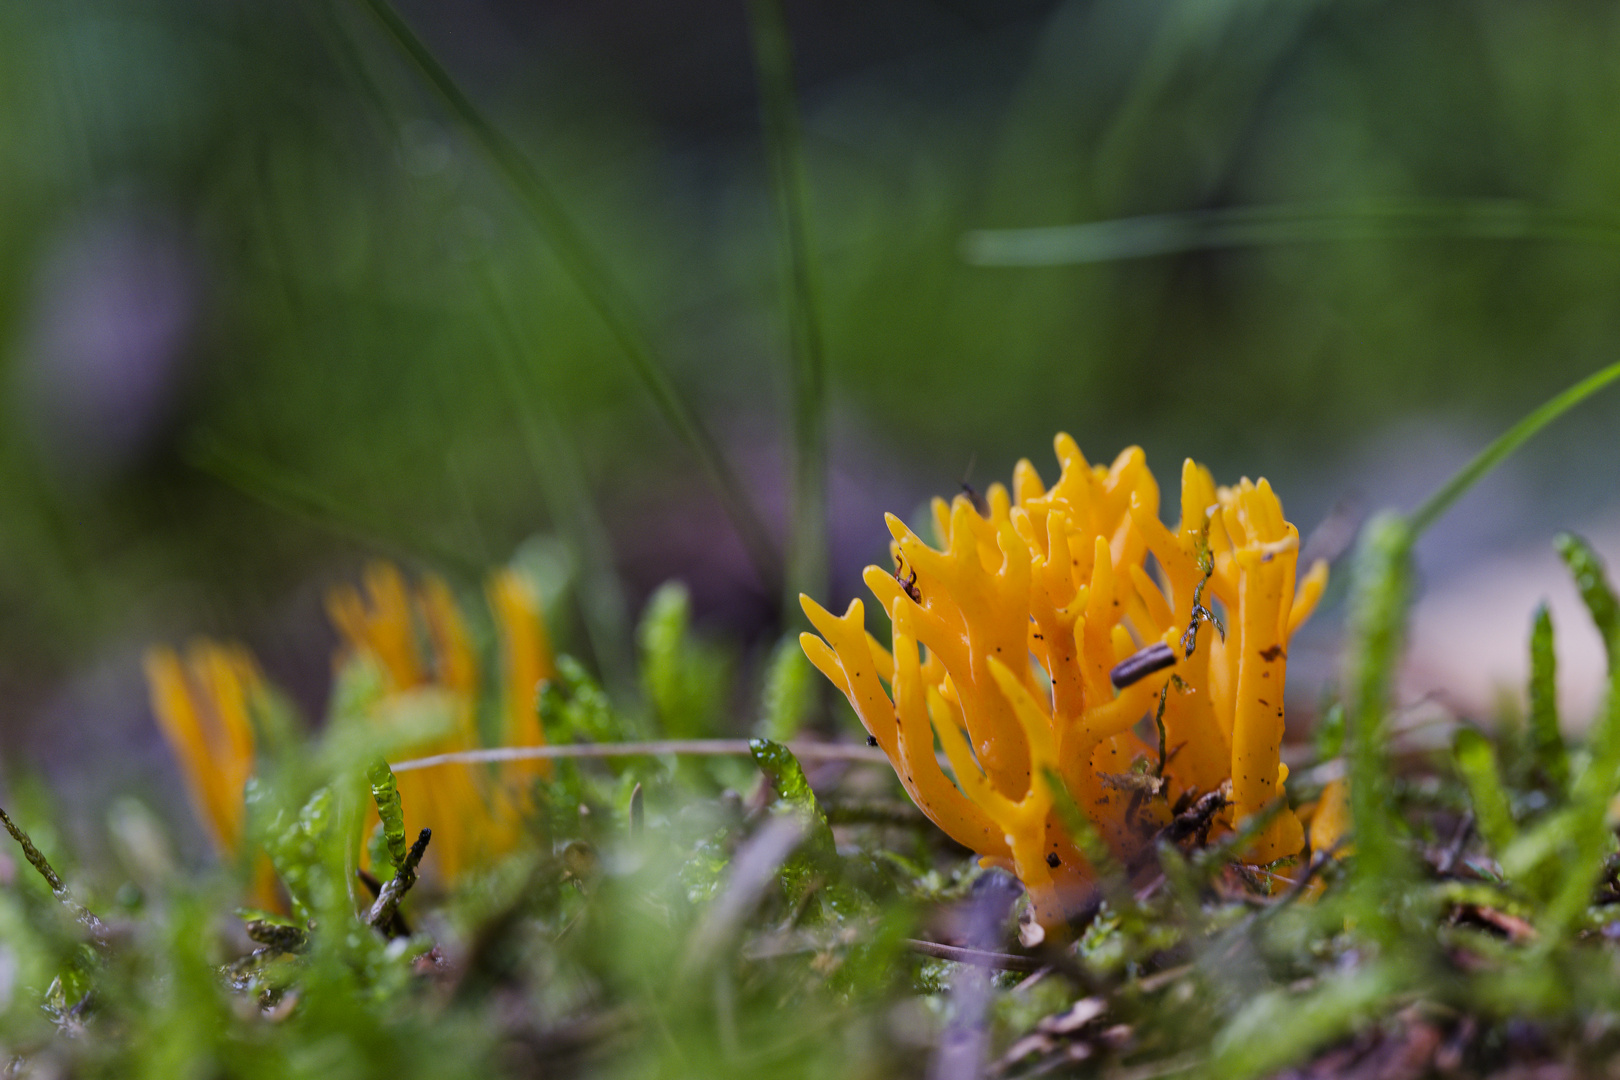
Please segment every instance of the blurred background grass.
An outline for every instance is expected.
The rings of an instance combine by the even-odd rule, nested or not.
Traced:
[[[1139,442],[1167,483],[1184,455],[1207,461],[1221,478],[1267,474],[1306,531],[1343,495],[1409,506],[1500,426],[1614,355],[1620,331],[1619,146],[1613,138],[1620,11],[1588,3],[1270,3],[1259,0],[902,0],[878,4],[789,2],[829,386],[832,601],[846,603],[866,562],[887,560],[881,510],[913,517],[927,495],[1003,477],[1025,455],[1051,479],[1050,435],[1067,429],[1096,461]],[[325,695],[331,642],[320,591],[378,553],[469,585],[533,536],[562,536],[563,561],[611,569],[631,613],[661,580],[687,580],[702,624],[758,653],[782,628],[778,591],[757,576],[686,447],[662,421],[607,330],[502,180],[359,3],[219,4],[191,0],[80,0],[0,7],[0,755],[85,796],[170,782],[137,669],[142,646],[204,632],[244,639],[313,715]],[[517,141],[632,299],[672,377],[713,431],[781,539],[786,533],[790,379],[779,236],[761,135],[746,4],[407,2],[399,9],[498,127]],[[1615,402],[1593,404],[1477,493],[1425,543],[1433,581],[1470,559],[1600,516],[1611,504]],[[1137,259],[1105,247],[1063,265],[984,266],[977,230],[1024,229],[1259,206],[1332,207],[1340,217],[1302,242],[1181,244]],[[1452,206],[1558,224],[1482,235]],[[565,648],[591,652],[577,617],[553,612]],[[1421,228],[1379,217],[1389,207],[1420,207]]]

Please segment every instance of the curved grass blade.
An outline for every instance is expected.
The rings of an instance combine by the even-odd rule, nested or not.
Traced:
[[[781,579],[781,561],[769,533],[744,486],[700,418],[675,385],[654,348],[631,299],[555,194],[520,148],[481,111],[388,0],[359,0],[420,72],[470,138],[509,185],[567,273],[620,346],[659,411],[694,455],[741,539],[763,584],[774,592]]]
[[[1440,517],[1472,486],[1547,425],[1620,377],[1620,361],[1603,368],[1556,395],[1516,423],[1484,449],[1423,503],[1409,520],[1413,536],[1420,535]]]
[[[962,257],[971,264],[989,267],[1037,267],[1099,263],[1214,249],[1395,239],[1512,240],[1620,245],[1620,215],[1546,207],[1504,200],[1400,200],[1383,202],[1290,204],[1181,212],[1039,228],[973,231],[963,236]]]
[[[749,6],[755,64],[759,81],[764,139],[783,242],[784,307],[789,328],[793,399],[793,479],[785,609],[796,612],[798,594],[824,595],[827,587],[826,367],[820,287],[814,258],[809,187],[794,81],[792,49],[780,0],[750,0]]]

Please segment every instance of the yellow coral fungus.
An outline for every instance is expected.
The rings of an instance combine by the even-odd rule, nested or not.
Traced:
[[[179,763],[190,800],[221,856],[234,860],[243,855],[245,814],[244,788],[254,769],[255,742],[252,718],[255,710],[263,707],[267,690],[259,669],[245,649],[201,640],[192,644],[184,660],[170,647],[153,648],[144,658],[153,714]],[[260,854],[254,868],[252,902],[270,911],[280,906],[269,861]]]
[[[424,756],[478,748],[479,670],[460,610],[444,581],[431,576],[414,592],[396,568],[379,562],[366,568],[364,593],[348,585],[333,589],[327,608],[347,647],[339,659],[362,655],[377,665],[385,680],[385,702],[413,692],[439,691],[451,702],[451,730],[431,741],[401,749],[408,756]],[[521,838],[521,818],[529,807],[529,787],[536,775],[550,775],[546,763],[508,762],[497,784],[485,773],[459,769],[408,772],[397,779],[408,822],[419,822],[434,828],[428,861],[444,879],[452,880],[468,868],[511,850]],[[510,569],[493,574],[487,590],[501,652],[501,745],[543,745],[545,740],[535,705],[537,684],[552,673],[552,659],[538,600],[530,583]],[[383,722],[391,714],[385,707],[374,714]]]
[[[1287,769],[1279,761],[1288,640],[1321,596],[1328,568],[1320,562],[1296,583],[1299,538],[1266,480],[1218,489],[1207,471],[1188,460],[1182,471],[1179,524],[1173,529],[1159,521],[1160,491],[1139,448],[1127,449],[1109,466],[1091,466],[1067,434],[1054,440],[1062,474],[1048,489],[1027,460],[1015,468],[1011,492],[997,483],[986,492],[983,515],[968,496],[932,504],[942,551],[929,547],[892,514],[888,517],[897,571],[868,567],[864,580],[891,618],[893,653],[867,634],[861,600],[836,617],[806,596],[800,599],[817,632],[800,636],[807,657],[843,692],[919,807],[952,838],[1019,876],[1043,925],[1057,925],[1085,897],[1092,872],[1053,811],[1044,775],[1058,775],[1116,854],[1129,860],[1143,851],[1179,797],[1230,787],[1228,825],[1267,808],[1280,796]],[[1256,841],[1248,856],[1264,863],[1299,852],[1304,841],[1300,823],[1285,807]],[[1134,729],[1152,717],[1163,718],[1165,756]],[[955,779],[944,772],[933,747],[936,731]]]
[[[232,858],[241,853],[245,812],[244,788],[254,768],[254,738],[251,717],[254,699],[265,691],[257,666],[243,648],[200,641],[192,644],[184,661],[169,647],[154,648],[146,654],[145,665],[153,713],[180,765],[190,800],[220,853]]]
[[[536,687],[555,673],[547,634],[533,586],[519,573],[506,568],[492,576],[487,589],[490,605],[500,632],[504,690],[503,708],[504,734],[502,746],[544,745],[545,739],[536,706]],[[536,775],[547,777],[551,775],[550,762],[538,760],[508,763],[514,779]]]
[[[378,562],[365,570],[363,590],[344,585],[332,590],[326,606],[343,642],[336,663],[359,657],[377,667],[384,695],[370,718],[385,725],[401,714],[394,706],[413,694],[437,694],[448,706],[450,727],[434,739],[400,750],[411,757],[479,748],[481,693],[480,664],[460,608],[445,582],[430,576],[414,589],[396,567]],[[241,648],[198,643],[183,661],[169,648],[153,649],[145,661],[154,715],[180,763],[194,807],[223,855],[239,856],[243,841],[245,784],[255,766],[252,713],[266,686],[250,656]],[[397,778],[408,824],[433,828],[426,868],[448,881],[518,845],[534,779],[550,773],[546,763],[508,762],[497,773],[462,769],[407,772]],[[545,737],[535,706],[537,685],[554,671],[540,603],[531,584],[520,573],[506,568],[492,575],[487,589],[499,651],[498,741],[505,746],[544,745]]]

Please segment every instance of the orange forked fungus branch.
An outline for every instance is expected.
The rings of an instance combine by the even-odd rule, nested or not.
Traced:
[[[1021,878],[1041,924],[1057,927],[1085,900],[1094,874],[1057,816],[1044,776],[1055,771],[1115,854],[1129,860],[1143,851],[1181,797],[1229,788],[1228,828],[1280,798],[1287,770],[1280,762],[1288,641],[1323,594],[1328,566],[1320,561],[1297,580],[1299,538],[1266,480],[1218,489],[1205,469],[1188,460],[1182,470],[1180,522],[1173,530],[1160,522],[1160,491],[1139,447],[1126,450],[1109,467],[1089,465],[1069,435],[1054,440],[1062,474],[1048,489],[1027,460],[1016,465],[1011,492],[996,483],[978,508],[967,495],[932,504],[941,551],[930,547],[890,514],[896,571],[867,567],[865,581],[892,621],[892,652],[866,632],[864,605],[856,598],[842,617],[801,596],[816,633],[800,635],[805,654],[843,692],[921,810],[953,839]],[[1300,821],[1285,807],[1259,836],[1246,857],[1266,863],[1299,853],[1304,841]],[[1162,715],[1165,754],[1135,733],[1138,723]],[[936,733],[953,775],[947,775],[934,751]]]
[[[384,703],[421,689],[445,693],[452,710],[452,727],[438,739],[407,748],[407,756],[427,756],[475,749],[480,746],[478,714],[483,697],[478,663],[461,610],[444,580],[430,576],[414,591],[396,567],[381,562],[367,566],[364,592],[346,584],[330,591],[326,607],[346,646],[337,659],[363,656],[377,665],[384,678]],[[531,788],[535,778],[551,775],[548,761],[503,762],[497,775],[463,769],[408,772],[396,779],[408,824],[419,822],[434,829],[427,862],[443,880],[454,881],[468,868],[485,864],[515,848],[522,838],[522,819],[532,811]],[[499,746],[537,746],[546,743],[536,706],[537,684],[553,675],[553,660],[538,599],[528,581],[515,570],[501,569],[489,578],[487,592],[499,647]],[[389,713],[384,707],[374,719],[385,724]]]
[[[406,751],[416,756],[479,749],[479,711],[486,708],[498,716],[498,745],[512,747],[545,745],[545,736],[536,707],[537,685],[554,674],[552,655],[538,594],[523,574],[509,568],[496,571],[488,581],[487,592],[498,649],[498,677],[484,681],[462,610],[445,581],[432,576],[413,587],[393,565],[380,562],[367,566],[362,589],[342,584],[329,592],[326,606],[342,640],[335,665],[359,658],[375,666],[383,684],[381,698],[367,719],[383,726],[397,721],[395,705],[416,692],[434,694],[448,706],[451,723],[441,735]],[[248,652],[240,647],[198,642],[183,661],[171,648],[154,648],[145,659],[153,713],[182,770],[192,802],[223,857],[238,857],[244,842],[244,786],[256,767],[254,711],[268,690]],[[505,761],[497,769],[414,771],[400,775],[398,782],[408,826],[433,828],[426,872],[447,882],[514,849],[522,841],[524,819],[533,813],[532,784],[552,773],[548,761]]]

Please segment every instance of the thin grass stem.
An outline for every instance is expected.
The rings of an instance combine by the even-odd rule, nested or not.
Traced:
[[[1620,361],[1598,371],[1563,391],[1524,417],[1491,443],[1424,502],[1408,521],[1414,538],[1420,535],[1440,517],[1471,487],[1543,428],[1620,377]]]
[[[742,483],[709,431],[671,379],[627,292],[519,146],[487,118],[388,0],[359,0],[423,76],[469,138],[480,149],[517,196],[520,203],[548,243],[557,260],[618,343],[660,413],[694,455],[737,532],[763,585],[774,592],[782,577],[781,560],[769,532]]]
[[[793,460],[785,611],[798,612],[797,595],[826,596],[828,573],[827,534],[827,498],[826,367],[821,296],[815,258],[809,185],[795,85],[791,44],[780,0],[749,0],[752,41],[761,97],[762,128],[782,237],[783,303],[788,325],[792,378]]]

